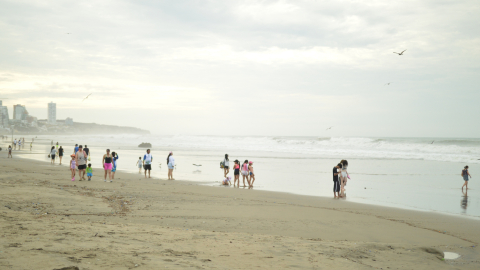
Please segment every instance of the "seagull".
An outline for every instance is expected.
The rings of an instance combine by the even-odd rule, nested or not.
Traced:
[[[394,82],[388,82],[390,83],[387,83],[383,86],[389,85]]]
[[[193,164],[193,165],[198,167],[199,166],[203,166],[200,164],[196,165],[198,164]]]
[[[394,53],[399,55],[403,55],[403,53],[407,50],[403,50],[401,53],[393,52]]]
[[[332,128],[333,126],[330,127],[325,130],[328,130]]]
[[[83,99],[82,102],[88,98],[92,93],[91,93]]]

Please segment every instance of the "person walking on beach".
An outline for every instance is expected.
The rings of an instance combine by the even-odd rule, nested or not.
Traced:
[[[7,158],[13,158],[12,153],[12,149],[11,145],[9,145],[8,150],[8,154]]]
[[[175,166],[175,160],[173,156],[173,152],[170,152],[167,158],[168,172],[168,180],[176,180],[173,177],[173,170]]]
[[[62,163],[62,161],[64,150],[61,145],[58,150],[59,160],[60,163],[58,164],[61,165]]]
[[[57,141],[56,143],[56,149],[60,148],[59,147],[59,143]]]
[[[86,161],[86,156],[84,151],[83,150],[83,146],[81,145],[77,148],[79,148],[76,154],[75,155],[76,163],[78,168],[79,174],[79,181],[85,180]]]
[[[243,180],[243,187],[246,187],[245,182],[245,177],[247,180],[248,186],[250,186],[249,174],[248,169],[248,160],[245,160],[243,164],[242,163],[241,172]]]
[[[112,182],[111,177],[112,163],[113,159],[111,154],[110,153],[110,149],[107,149],[105,154],[102,159],[102,167],[103,167],[105,171],[104,178],[104,182],[106,182],[107,174],[108,172],[109,177],[109,181]]]
[[[467,166],[466,165],[462,171],[462,174],[461,174],[465,182],[464,183],[462,186],[462,190],[463,192],[463,188],[466,187],[466,191],[468,189],[468,185],[469,177],[471,178],[471,174],[470,176],[468,169],[469,167]]]
[[[89,181],[91,181],[91,179],[93,175],[93,171],[91,165],[91,163],[89,163],[87,169],[86,169],[88,180]]]
[[[141,174],[142,164],[142,160],[140,156],[139,159],[137,162],[136,166],[137,166],[139,170],[139,174]]]
[[[226,179],[228,172],[229,174],[229,161],[228,154],[225,154],[224,163],[224,176]]]
[[[74,154],[76,154],[77,153],[79,149],[78,144],[75,144],[74,150]]]
[[[73,154],[72,153],[71,158],[70,164],[71,176],[72,177],[71,181],[75,181],[76,166],[75,155]]]
[[[21,139],[19,139],[18,142],[18,150],[21,150],[22,142],[21,144]]]
[[[340,163],[338,164],[333,169],[333,179],[334,185],[333,190],[334,194],[334,198],[336,198],[340,197],[340,188],[339,179],[338,175],[340,174],[339,171],[340,168],[341,170],[342,164]]]
[[[30,144],[30,151],[32,151],[33,143],[32,141]]]
[[[148,171],[148,178],[152,178],[150,176],[151,169],[151,165],[153,160],[153,156],[150,153],[150,149],[147,149],[146,154],[144,156],[143,161],[143,165],[145,172],[145,178],[147,178],[147,169]]]
[[[119,158],[117,153],[116,152],[112,152],[113,163],[112,174],[112,179],[113,181],[114,177],[117,167],[117,162],[118,158]]]
[[[254,187],[253,186],[255,180],[255,177],[253,165],[253,161],[249,161],[248,172],[249,170],[250,180],[250,187]]]
[[[53,145],[50,152],[51,162],[51,164],[54,164],[55,162],[56,153],[57,151]]]
[[[15,140],[13,141],[14,149],[15,151],[16,149],[17,141],[15,137]]]

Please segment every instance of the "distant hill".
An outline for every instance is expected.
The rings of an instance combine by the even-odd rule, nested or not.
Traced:
[[[65,125],[63,120],[57,120],[57,125],[51,125],[45,122],[47,120],[39,120],[38,123],[38,127],[34,127],[26,125],[15,125],[15,133],[32,134],[150,134],[150,131],[137,128],[133,127],[129,127],[109,125],[105,125],[93,123],[87,123],[73,122],[73,125]],[[0,134],[11,134],[11,129],[0,129]]]
[[[88,133],[93,134],[91,133],[98,134],[109,134],[113,133],[126,134],[150,134],[150,131],[137,128],[133,127],[129,127],[109,125],[104,125],[92,123],[84,123],[74,122],[73,126],[73,130]]]

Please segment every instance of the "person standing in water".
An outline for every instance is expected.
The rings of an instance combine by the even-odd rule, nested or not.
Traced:
[[[153,160],[153,156],[150,153],[150,149],[147,149],[146,154],[144,156],[143,161],[143,165],[145,172],[145,178],[147,178],[147,169],[148,171],[148,178],[152,178],[150,177],[151,169],[151,165]]]
[[[226,179],[228,172],[229,174],[229,161],[228,154],[225,154],[224,163],[224,176]]]
[[[248,169],[248,160],[245,160],[241,167],[241,172],[243,180],[243,187],[246,187],[245,182],[245,177],[247,180],[248,186],[250,186],[249,174]]]
[[[51,160],[51,164],[54,164],[55,162],[56,153],[57,151],[54,146],[52,146],[50,154]]]
[[[173,177],[173,170],[175,166],[175,160],[173,156],[173,152],[170,152],[167,158],[168,172],[168,180],[176,180]]]
[[[104,178],[104,182],[106,182],[107,174],[108,172],[109,177],[109,181],[112,182],[111,178],[112,162],[112,156],[110,153],[110,149],[107,149],[105,154],[102,159],[102,167],[103,167],[105,171]]]
[[[468,185],[469,177],[471,178],[471,174],[470,176],[468,169],[469,167],[467,166],[466,165],[462,171],[462,174],[461,174],[465,182],[464,183],[462,186],[462,190],[463,192],[463,188],[466,187],[466,191],[468,189]]]
[[[333,169],[333,178],[334,186],[333,188],[334,198],[336,198],[340,197],[340,190],[339,177],[338,175],[340,174],[338,170],[341,169],[342,165],[341,163],[337,164]]]
[[[349,177],[347,169],[348,165],[348,164],[347,160],[341,160],[342,167],[341,168],[340,178],[341,190],[340,197],[344,197],[345,195],[345,185],[346,187],[348,177]]]
[[[60,163],[59,163],[61,166],[62,162],[62,161],[64,150],[61,145],[58,150],[59,159]]]
[[[140,156],[139,159],[137,162],[136,166],[138,166],[139,172],[139,174],[141,174],[142,164],[142,159]]]
[[[117,162],[118,158],[119,158],[117,153],[116,152],[112,152],[113,162],[112,175],[112,179],[114,179],[114,177],[117,167]]]
[[[253,165],[253,161],[249,161],[249,165],[248,167],[250,178],[250,187],[254,187],[253,186],[255,179],[255,175]]]

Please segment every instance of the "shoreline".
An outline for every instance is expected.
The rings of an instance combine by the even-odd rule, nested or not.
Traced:
[[[401,207],[393,206],[393,203],[386,205],[378,203],[369,202],[349,201],[346,199],[338,199],[338,200],[354,204],[361,204],[371,206],[377,206],[395,209],[412,211],[428,213],[432,213],[449,216],[468,219],[480,221],[480,217],[476,216],[445,212],[438,211],[426,209],[422,209],[401,205]],[[327,199],[333,199],[332,197],[319,195],[311,195],[301,194],[285,191],[261,190],[256,189],[252,189],[251,191],[258,192],[271,192],[276,193],[293,195],[300,196],[305,196],[315,198],[317,197]],[[220,185],[216,186],[211,184],[213,182],[204,182],[186,179],[177,179],[173,181],[180,181],[195,185],[210,187],[217,187],[221,188],[224,187]],[[120,172],[130,174],[133,176],[139,175],[133,171],[135,170],[118,169],[116,173]],[[18,158],[40,162],[47,164],[50,162],[46,160],[43,161],[36,159],[26,157],[22,156],[18,156]],[[27,152],[25,153],[17,152],[17,154],[26,155],[42,155],[45,153],[35,153]],[[152,176],[152,179],[156,179],[160,180],[167,181],[167,178],[159,177]],[[49,144],[38,143],[42,145],[47,146]],[[246,188],[241,188],[241,190],[246,190]],[[61,164],[63,165],[68,167],[66,164]],[[56,164],[58,166],[58,159]],[[64,156],[67,158],[69,156]],[[142,174],[143,177],[143,171]]]
[[[9,159],[0,157],[0,191],[3,208],[0,214],[1,239],[4,244],[0,258],[0,265],[16,268],[57,268],[75,265],[83,269],[132,269],[136,264],[148,268],[223,268],[250,269],[254,267],[274,268],[308,268],[329,267],[333,269],[363,269],[395,267],[401,269],[450,269],[455,266],[465,269],[478,269],[480,234],[479,221],[439,214],[348,202],[326,198],[258,190],[220,189],[191,182],[148,179],[119,170],[113,183],[101,182],[101,170],[95,170],[93,181],[70,181],[68,168],[61,166],[49,166],[44,162],[25,159]],[[441,261],[443,251],[454,252],[461,255],[460,259]],[[32,258],[25,262],[24,257]]]

